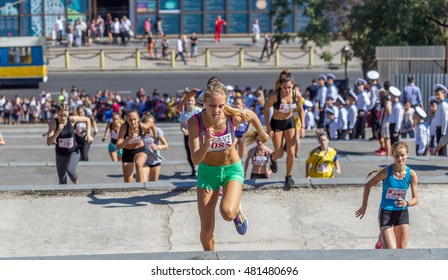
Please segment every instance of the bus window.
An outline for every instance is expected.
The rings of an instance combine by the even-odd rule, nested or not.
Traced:
[[[12,47],[8,48],[8,63],[11,64],[31,64],[32,62],[31,48],[29,47]]]

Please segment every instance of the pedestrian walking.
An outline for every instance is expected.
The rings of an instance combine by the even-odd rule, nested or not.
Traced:
[[[264,34],[264,44],[260,59],[260,61],[263,61],[264,56],[265,52],[267,56],[267,61],[271,60],[270,59],[271,54],[270,50],[271,44],[271,37],[270,39],[269,34],[265,33],[267,34]]]
[[[404,249],[408,247],[409,233],[409,213],[408,208],[418,205],[418,177],[415,171],[405,164],[409,155],[409,149],[406,143],[398,141],[392,147],[392,152],[394,163],[384,168],[380,171],[366,184],[364,189],[361,207],[355,212],[355,216],[362,219],[366,212],[371,188],[382,181],[382,191],[380,207],[378,215],[379,228],[382,242],[385,249]],[[412,198],[408,200],[406,197],[410,186]]]
[[[429,147],[430,133],[429,126],[426,120],[427,115],[423,108],[422,108],[418,106],[416,107],[415,108],[415,112],[416,128],[415,135],[416,155],[419,156],[426,156]]]
[[[186,56],[185,58],[184,49],[183,36],[181,35],[180,34],[176,42],[176,49],[177,51],[175,59],[180,55],[181,58],[184,63],[184,65],[187,65]]]

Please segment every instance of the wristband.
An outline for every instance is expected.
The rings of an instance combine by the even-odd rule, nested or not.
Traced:
[[[405,206],[410,207],[410,201],[406,201],[407,205]]]
[[[161,145],[158,145],[158,150],[161,150]]]

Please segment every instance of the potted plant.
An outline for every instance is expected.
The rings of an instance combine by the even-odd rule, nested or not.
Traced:
[[[326,63],[330,69],[337,69],[340,67],[332,63],[333,55],[333,54],[328,51],[324,51],[320,57],[320,59],[323,59]]]

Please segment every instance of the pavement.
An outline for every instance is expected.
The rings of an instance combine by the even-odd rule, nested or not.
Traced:
[[[172,67],[169,55],[166,60],[160,60],[161,50],[158,54],[159,60],[150,59],[143,40],[133,38],[127,46],[110,45],[106,42],[96,43],[91,46],[84,46],[79,48],[73,47],[67,50],[64,45],[60,46],[48,46],[48,72],[73,71],[174,71],[187,71],[191,70],[200,71],[240,69],[240,70],[267,70],[288,68],[297,70],[302,69],[343,69],[344,66],[341,61],[341,49],[349,43],[344,40],[333,41],[330,45],[324,48],[312,47],[312,63],[310,63],[309,47],[301,49],[298,40],[282,43],[279,49],[279,55],[277,63],[274,55],[268,60],[259,61],[264,46],[260,42],[258,46],[252,44],[251,38],[223,38],[220,43],[215,44],[212,38],[200,38],[198,46],[198,59],[189,59],[187,66],[179,58]],[[331,66],[319,58],[325,50],[333,55]],[[355,58],[346,65],[351,69],[360,69],[360,59]],[[136,50],[140,50],[140,65],[136,67]],[[205,56],[205,49],[210,49],[210,58],[207,66]],[[169,52],[174,50],[176,39],[171,38]],[[100,65],[100,50],[104,51],[104,60],[102,69]],[[70,52],[68,68],[67,66],[65,56],[66,50]],[[240,58],[239,53],[243,49],[244,57]]]
[[[43,125],[2,127],[2,132],[7,144],[0,152],[0,221],[0,249],[0,257],[8,258],[17,257],[108,256],[112,258],[138,258],[147,253],[174,253],[172,256],[151,255],[160,259],[192,256],[186,252],[198,252],[202,250],[199,240],[199,222],[196,203],[195,180],[191,177],[178,124],[164,123],[159,125],[164,130],[170,149],[162,153],[166,160],[162,166],[160,180],[156,183],[123,184],[120,164],[112,163],[108,157],[106,145],[96,138],[90,153],[92,162],[81,163],[78,169],[81,185],[58,185],[54,163],[54,147],[46,147],[43,135],[47,127]],[[308,132],[307,138],[303,139],[299,158],[292,174],[297,184],[289,191],[283,191],[282,160],[279,172],[267,180],[247,180],[242,200],[243,208],[249,219],[249,232],[242,237],[236,233],[233,223],[224,221],[216,210],[216,251],[240,253],[226,256],[231,259],[250,258],[250,252],[261,252],[259,257],[276,258],[311,256],[315,249],[322,258],[339,259],[354,250],[353,258],[386,258],[386,256],[367,253],[375,244],[378,232],[376,217],[381,194],[378,187],[372,189],[367,215],[361,220],[355,218],[354,213],[360,206],[367,173],[374,169],[391,163],[392,159],[376,156],[371,152],[377,148],[377,143],[372,141],[334,141],[329,144],[339,151],[343,174],[334,179],[317,179],[309,180],[304,178],[304,161],[308,152],[318,144],[312,132]],[[418,158],[411,157],[407,163],[417,171],[420,179],[419,188],[420,200],[417,206],[410,209],[411,223],[409,247],[413,249],[436,248],[448,248],[448,193],[446,189],[448,163],[445,157],[434,158],[430,157]],[[345,255],[335,253],[327,255],[328,250],[341,250]],[[413,141],[408,141],[412,157],[414,149]],[[284,253],[270,255],[265,252],[280,251]],[[298,253],[294,250],[305,250],[309,253]],[[99,136],[105,130],[101,124]],[[426,257],[429,251],[423,251]],[[442,255],[446,260],[446,251]]]

